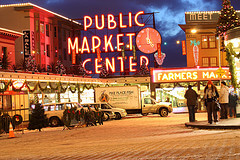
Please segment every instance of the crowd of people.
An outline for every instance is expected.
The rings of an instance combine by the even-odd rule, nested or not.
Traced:
[[[224,81],[221,82],[221,87],[219,92],[216,87],[213,83],[213,82],[209,80],[205,88],[204,89],[204,95],[203,99],[205,103],[204,103],[206,107],[208,116],[208,123],[210,124],[219,122],[219,116],[221,120],[222,119],[227,119],[231,117],[236,117],[236,110],[238,97],[232,88],[231,91]],[[185,98],[187,99],[187,104],[189,112],[189,121],[191,122],[195,122],[195,107],[197,106],[197,102],[199,95],[195,92],[197,91],[193,90],[191,85],[189,85],[187,90],[185,94]],[[220,108],[219,106],[220,103]]]

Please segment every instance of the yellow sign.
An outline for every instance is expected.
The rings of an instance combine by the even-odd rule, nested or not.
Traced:
[[[225,71],[220,67],[215,73],[217,74],[219,78],[222,78],[223,75],[225,75]]]

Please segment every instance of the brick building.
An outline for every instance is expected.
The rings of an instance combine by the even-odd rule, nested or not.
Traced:
[[[19,4],[0,5],[0,26],[6,28],[7,28],[26,34],[27,37],[24,44],[22,38],[16,39],[15,56],[15,61],[16,65],[21,65],[24,59],[30,55],[30,54],[35,56],[36,62],[40,67],[45,69],[53,64],[58,60],[62,60],[63,64],[70,67],[72,59],[71,55],[68,55],[67,50],[67,38],[69,37],[80,36],[80,29],[82,28],[81,24],[68,18],[56,13],[43,8],[31,3],[23,3]],[[26,46],[26,41],[28,46]]]

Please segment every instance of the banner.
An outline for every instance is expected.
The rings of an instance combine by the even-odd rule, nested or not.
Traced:
[[[182,55],[186,55],[186,45],[185,41],[186,40],[182,41]]]

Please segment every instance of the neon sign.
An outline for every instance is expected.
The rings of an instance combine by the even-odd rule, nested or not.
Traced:
[[[151,72],[152,82],[155,83],[174,82],[196,81],[211,80],[218,80],[220,79],[217,74],[216,72],[218,68],[195,68],[193,69],[182,69],[170,70],[152,69]],[[231,77],[229,72],[229,68],[224,68],[222,69],[226,72],[225,73],[222,78],[223,79],[230,79]]]
[[[123,61],[123,57],[112,57],[111,59],[109,58],[105,58],[106,66],[107,70],[108,70],[114,73],[116,72],[116,64],[118,64],[119,62],[120,68],[120,72],[124,72],[124,63],[127,63]],[[89,58],[84,61],[83,62],[83,66],[86,70],[86,66],[92,66],[94,65],[95,72],[96,74],[100,74],[100,69],[102,68],[102,64],[98,60],[98,58],[96,58],[93,60],[90,58]],[[133,61],[133,56],[130,56],[129,59],[128,64],[129,62],[129,68],[130,72],[136,72],[137,70],[136,65],[137,67],[137,63]],[[145,60],[145,63],[147,67],[149,64],[149,59],[145,56],[140,56],[140,65],[142,65]],[[92,69],[91,71],[86,71],[91,74],[93,73]],[[101,62],[103,59],[101,57]]]
[[[87,36],[84,36],[81,41],[81,44],[79,44],[80,41],[78,37],[73,38],[75,39],[68,38],[68,54],[72,54],[72,64],[76,64],[76,58],[74,58],[77,54],[82,53],[80,54],[91,53],[97,53],[97,48],[101,49],[102,47],[105,52],[116,52],[114,51],[120,52],[121,50],[121,46],[123,46],[126,44],[121,40],[124,39],[128,39],[129,50],[132,51],[133,49],[133,38],[136,36],[135,33],[122,33],[115,35],[116,37],[115,43],[117,48],[113,47],[113,39],[114,35],[112,34],[101,37],[95,35],[91,37],[91,41],[89,43]],[[124,24],[123,19],[123,14],[119,12],[118,18],[118,22],[115,18],[117,17],[110,14],[106,16],[102,14],[101,16],[95,15],[95,17],[93,18],[89,16],[84,16],[84,31],[87,31],[89,29],[94,27],[98,30],[102,30],[106,27],[109,31],[110,30],[116,29],[116,27],[123,28],[132,28],[133,26],[133,22],[134,22],[136,26],[143,27],[145,26],[145,24],[138,21],[139,16],[145,13],[143,12],[145,11],[140,11],[134,15],[130,12],[128,14],[128,23]],[[131,65],[135,65],[133,62]]]

